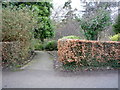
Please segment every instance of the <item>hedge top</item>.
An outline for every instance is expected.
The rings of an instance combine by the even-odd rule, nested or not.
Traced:
[[[59,39],[58,42],[60,41],[64,41],[68,42],[66,41],[71,42],[86,42],[95,43],[99,42],[106,43],[120,43],[120,41],[99,41],[87,40],[74,39],[69,39],[61,38],[63,39]]]

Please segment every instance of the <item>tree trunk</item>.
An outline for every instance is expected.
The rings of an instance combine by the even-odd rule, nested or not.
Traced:
[[[44,43],[44,39],[42,38],[40,39],[42,43]]]

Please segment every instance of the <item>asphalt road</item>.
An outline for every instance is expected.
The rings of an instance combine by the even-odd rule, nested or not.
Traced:
[[[22,69],[24,70],[16,71],[10,71],[4,70],[2,73],[2,87],[5,88],[118,88],[118,71],[111,70],[107,71],[82,71],[78,73],[68,72],[63,72],[57,71],[53,69],[53,57],[52,57],[46,52],[37,52],[37,54],[32,61],[28,65],[23,68]]]

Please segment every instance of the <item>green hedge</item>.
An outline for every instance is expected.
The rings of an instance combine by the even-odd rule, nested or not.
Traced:
[[[80,39],[80,37],[72,35],[68,36],[65,36],[61,39]]]

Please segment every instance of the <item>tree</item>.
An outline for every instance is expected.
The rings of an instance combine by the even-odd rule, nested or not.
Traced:
[[[63,5],[59,6],[58,6],[54,9],[53,10],[52,19],[54,20],[56,27],[55,39],[58,40],[58,39],[64,37],[62,36],[74,35],[83,37],[83,36],[79,31],[79,22],[74,18],[77,16],[76,11],[77,9],[72,8],[72,1],[71,0],[67,0]]]
[[[39,26],[39,27],[34,29],[34,36],[36,39],[40,39],[43,43],[44,41],[44,39],[53,37],[54,35],[54,25],[52,24],[52,20],[50,19],[52,4],[49,2],[12,2],[8,4],[12,7],[14,7],[15,6],[21,8],[26,7],[30,7],[33,12],[35,12],[38,18],[37,24],[38,22]],[[6,7],[6,3],[3,3],[3,7]]]
[[[40,27],[36,29],[35,28],[35,32],[34,37],[41,40],[43,43],[44,41],[44,39],[53,37],[54,35],[54,25],[52,24],[52,20],[50,18],[51,13],[50,9],[52,8],[52,4],[51,4],[48,2],[39,2],[39,4],[35,5],[33,5],[33,10],[38,11],[37,15],[38,13],[38,23],[40,23]]]
[[[81,27],[84,31],[84,36],[85,34],[86,39],[91,40],[97,40],[99,36],[98,35],[101,31],[105,30],[106,27],[110,26],[111,18],[110,19],[111,8],[109,7],[114,7],[117,3],[101,2],[82,2],[86,5],[84,5],[85,9],[85,11],[83,11],[84,13],[81,20],[80,21]]]
[[[105,10],[105,6],[104,8],[99,9],[93,14],[88,17],[90,18],[85,18],[84,16],[84,18],[80,20],[80,25],[81,27],[84,31],[84,33],[86,37],[86,39],[91,40],[97,40],[98,36],[98,33],[103,30],[104,30],[105,27],[110,25],[110,16],[109,12]]]
[[[113,29],[116,34],[120,33],[120,14],[118,14],[118,16],[114,25],[113,24]]]
[[[89,18],[89,15],[93,14],[99,9],[103,7],[105,7],[105,11],[106,10],[110,12],[113,11],[110,9],[112,9],[119,5],[118,2],[84,2],[81,0],[85,5],[84,4],[85,9],[86,10],[82,12],[84,12],[84,17],[88,18],[87,17]]]
[[[74,19],[76,16],[75,11],[78,9],[73,9],[71,5],[72,1],[70,0],[69,0],[65,2],[64,5],[56,7],[57,8],[53,9],[53,13],[52,18],[56,24],[57,23],[59,22],[62,23],[60,22],[65,22],[71,19]]]
[[[110,38],[112,39],[110,40],[116,41],[120,41],[120,14],[118,14],[118,16],[116,20],[115,24],[113,24],[113,29],[116,34]]]

